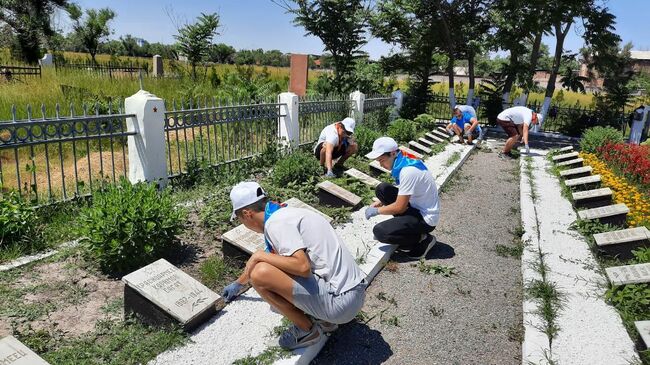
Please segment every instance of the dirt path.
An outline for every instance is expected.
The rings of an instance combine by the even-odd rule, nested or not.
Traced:
[[[520,255],[513,237],[520,236],[519,193],[518,166],[516,162],[499,160],[495,147],[493,152],[481,151],[471,156],[440,197],[443,211],[442,219],[435,232],[438,242],[423,264],[397,255],[377,277],[368,290],[366,302],[360,319],[344,326],[335,333],[314,363],[319,364],[521,364],[522,316],[522,292]],[[436,273],[435,265],[454,268],[455,273],[448,277],[441,273]],[[503,141],[492,141],[494,147]]]

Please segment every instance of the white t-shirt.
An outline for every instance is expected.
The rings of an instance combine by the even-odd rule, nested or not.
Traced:
[[[421,170],[413,166],[406,166],[400,171],[399,180],[400,181],[398,195],[410,195],[409,204],[414,208],[419,210],[425,222],[431,226],[437,226],[440,216],[440,210],[437,187],[434,179],[430,172],[426,170]]]
[[[511,121],[517,125],[525,123],[530,126],[532,121],[532,117],[533,111],[525,106],[516,106],[504,110],[498,114],[497,119],[504,121]]]
[[[312,272],[325,280],[329,286],[330,293],[339,294],[351,289],[361,282],[365,277],[341,239],[326,219],[319,214],[302,208],[285,207],[275,212],[267,219],[264,229],[265,238],[268,239],[276,253],[283,256],[290,256],[298,250],[304,249],[309,258]]]
[[[315,147],[317,147],[320,143],[325,142],[332,144],[335,147],[337,147],[339,143],[339,137],[338,132],[336,127],[336,123],[326,126],[322,131],[317,142]]]
[[[457,105],[458,109],[463,113],[467,112],[468,113],[472,115],[472,117],[477,117],[476,111],[474,108],[474,107],[467,105]]]

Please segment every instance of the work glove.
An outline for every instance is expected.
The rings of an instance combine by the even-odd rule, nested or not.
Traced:
[[[525,150],[526,154],[530,154],[530,149],[528,144],[525,145]]]
[[[370,218],[378,215],[379,213],[378,208],[376,207],[368,207],[365,211],[365,215],[366,219],[370,219]]]
[[[333,172],[332,170],[328,170],[326,174],[325,175],[326,178],[335,178],[336,176]]]
[[[229,302],[236,298],[243,287],[243,285],[235,281],[225,287],[222,293],[222,297],[224,297],[225,301],[225,302]]]

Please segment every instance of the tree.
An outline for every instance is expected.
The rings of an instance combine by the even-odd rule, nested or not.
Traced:
[[[586,92],[584,82],[588,81],[587,77],[580,76],[570,68],[566,67],[564,70],[561,80],[563,88],[574,92],[580,92],[584,94]]]
[[[236,50],[231,46],[227,45],[223,43],[218,43],[220,44],[215,44],[210,47],[209,54],[209,60],[216,63],[234,63],[234,57]]]
[[[40,48],[43,39],[48,39],[55,34],[50,21],[52,15],[57,8],[64,8],[67,4],[67,0],[0,0],[0,24],[7,24],[12,30],[15,36],[15,42],[12,48],[17,55],[25,61],[31,63],[36,63],[40,57]]]
[[[333,83],[335,88],[341,92],[349,92],[354,85],[349,83],[352,79],[356,59],[364,54],[359,50],[367,43],[365,35],[365,28],[367,24],[368,10],[365,0],[291,0],[297,7],[291,7],[287,1],[281,0],[271,0],[296,16],[294,23],[305,28],[307,34],[316,36],[323,42],[325,51],[331,53],[335,72]]]
[[[202,13],[194,24],[188,24],[178,30],[178,35],[174,36],[177,42],[179,52],[186,56],[191,66],[191,73],[193,81],[197,79],[196,66],[207,58],[210,49],[212,45],[213,38],[218,35],[217,31],[219,24],[219,17],[217,13],[209,14]]]
[[[95,58],[101,41],[110,35],[111,31],[109,27],[109,22],[115,18],[115,12],[108,8],[98,9],[86,9],[86,18],[82,21],[82,11],[78,4],[70,4],[67,8],[70,17],[73,21],[73,28],[74,32],[85,49],[91,55],[92,63],[96,62]]]

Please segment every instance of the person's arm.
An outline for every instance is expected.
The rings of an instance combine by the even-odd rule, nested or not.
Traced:
[[[303,249],[298,249],[290,256],[284,256],[265,252],[261,250],[254,253],[249,260],[246,265],[245,271],[243,275],[249,276],[251,271],[256,264],[260,262],[265,262],[279,269],[288,274],[303,277],[308,277],[311,273],[311,266],[308,258]]]
[[[328,142],[324,142],[325,148],[325,155],[326,153],[325,160],[325,166],[329,172],[333,169],[332,158],[334,148],[333,144],[332,144]]]
[[[522,128],[522,138],[525,145],[526,145],[527,147],[528,143],[529,125],[528,124],[524,122]]]
[[[470,120],[471,126],[468,131],[470,133],[471,133],[475,130],[478,125],[478,121],[477,118],[474,117]]]
[[[408,205],[410,200],[410,195],[398,195],[396,201],[389,205],[380,207],[378,209],[379,214],[388,215],[396,215],[404,213],[408,209]]]

